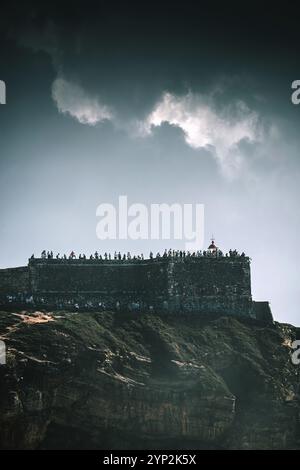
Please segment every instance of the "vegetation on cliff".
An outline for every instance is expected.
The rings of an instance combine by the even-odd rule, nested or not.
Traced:
[[[240,448],[244,449],[299,448],[299,401],[297,397],[297,367],[290,362],[291,343],[295,338],[295,327],[286,324],[262,325],[250,319],[239,319],[235,317],[164,316],[144,314],[124,314],[118,312],[4,312],[0,313],[0,339],[4,340],[7,348],[7,365],[0,365],[0,444],[2,448],[174,448]]]

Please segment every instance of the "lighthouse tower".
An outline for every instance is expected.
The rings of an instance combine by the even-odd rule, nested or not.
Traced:
[[[215,245],[215,241],[213,235],[211,239],[211,243],[208,247],[208,249],[207,249],[209,253],[213,255],[217,255],[217,254],[219,250],[219,248]]]

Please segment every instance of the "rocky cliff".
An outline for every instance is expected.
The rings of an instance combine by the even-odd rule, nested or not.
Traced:
[[[202,449],[263,449],[300,448],[299,410],[300,406],[297,396],[297,367],[290,362],[291,343],[295,338],[295,328],[286,324],[262,325],[250,319],[228,317],[208,318],[193,316],[166,316],[104,312],[75,313],[62,311],[40,312],[15,311],[11,312],[0,312],[0,339],[4,340],[7,348],[7,365],[0,365],[0,447],[5,448],[56,448],[135,449],[139,448]]]

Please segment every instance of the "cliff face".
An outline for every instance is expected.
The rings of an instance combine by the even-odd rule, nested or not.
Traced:
[[[279,324],[263,326],[251,320],[227,317],[215,318],[144,315],[103,312],[76,313],[55,311],[51,312],[0,312],[0,339],[5,341],[7,348],[7,365],[0,365],[0,447],[5,448],[99,448],[113,449],[154,448],[232,448],[243,449],[300,448],[299,417],[299,402],[295,393],[297,388],[297,368],[290,361],[290,346],[295,336],[295,327]]]

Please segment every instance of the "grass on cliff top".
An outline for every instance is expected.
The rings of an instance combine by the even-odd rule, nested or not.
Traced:
[[[201,317],[196,315],[184,316],[145,314],[125,314],[121,312],[77,312],[55,311],[41,314],[26,312],[0,312],[0,333],[7,343],[7,346],[29,358],[35,358],[39,361],[48,360],[58,364],[64,360],[69,360],[73,363],[82,357],[87,357],[86,367],[96,356],[96,361],[109,357],[111,362],[111,370],[143,383],[149,376],[152,381],[170,383],[171,388],[188,381],[198,380],[198,391],[218,390],[222,393],[233,393],[239,396],[247,396],[247,389],[255,388],[263,393],[267,387],[281,387],[280,378],[284,372],[285,377],[292,377],[294,373],[290,360],[288,344],[291,339],[286,337],[293,332],[292,328],[282,328],[278,325],[265,326],[234,317]],[[91,356],[84,356],[91,351]]]

